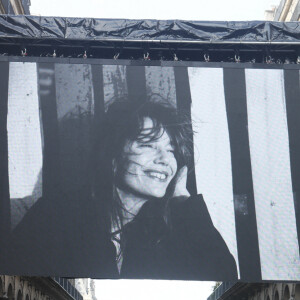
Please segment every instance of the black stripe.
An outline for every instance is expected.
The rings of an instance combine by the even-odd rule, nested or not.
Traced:
[[[56,199],[56,197],[60,192],[60,174],[59,151],[59,139],[58,132],[57,111],[56,100],[55,77],[55,73],[54,64],[50,63],[40,63],[37,65],[38,69],[38,81],[40,105],[42,114],[43,134],[44,147],[43,156],[43,198],[52,199]]]
[[[110,218],[108,213],[102,213],[108,211],[110,203],[107,199],[111,199],[112,191],[112,181],[109,174],[105,171],[103,166],[107,165],[107,158],[103,147],[107,146],[102,143],[106,138],[102,136],[108,133],[103,131],[103,123],[105,115],[104,85],[103,72],[103,65],[92,65],[92,77],[94,96],[94,125],[92,137],[91,150],[88,174],[89,182],[92,186],[92,194],[96,196],[91,198],[90,207],[90,221],[93,220],[91,216],[94,216],[96,222],[90,222],[89,225],[88,231],[98,232],[99,228],[94,228],[95,225],[99,224],[100,217],[104,219],[102,226],[107,226],[105,230],[110,231]]]
[[[103,176],[105,176],[104,172],[99,170],[98,163],[99,157],[105,155],[102,147],[106,145],[102,145],[104,139],[103,134],[103,124],[105,113],[104,91],[103,80],[103,65],[92,65],[92,76],[94,96],[94,122],[92,138],[91,145],[91,149],[88,175],[90,183],[94,183],[93,190],[97,189],[97,195],[101,195],[103,193],[102,188],[98,183],[94,182],[96,179],[103,183]],[[101,158],[105,160],[107,158]]]
[[[58,120],[58,127],[60,154],[61,186],[68,195],[85,187],[87,175],[87,164],[89,153],[91,137],[93,115],[94,111],[92,87],[92,78],[91,65],[72,65],[56,64],[55,67],[56,95],[57,93],[56,101]],[[69,72],[77,72],[73,76],[69,76]]]
[[[300,133],[300,103],[299,70],[285,70],[284,75],[285,93],[288,129],[289,139],[292,182],[296,215],[297,230],[299,247],[300,247],[300,239],[299,241],[300,233]]]
[[[146,82],[145,67],[143,66],[127,66],[126,69],[126,74],[128,93],[128,97],[129,101],[133,101],[139,103],[146,102],[147,98],[146,89]]]
[[[237,242],[238,254],[241,280],[246,281],[257,281],[261,280],[261,271],[257,227],[254,198],[250,152],[249,144],[247,111],[246,92],[245,73],[243,69],[224,69],[224,84],[230,143],[232,164],[233,186],[234,199]]]
[[[1,251],[6,249],[7,234],[8,236],[10,229],[10,202],[9,189],[8,166],[8,151],[7,128],[7,123],[8,101],[8,90],[9,68],[9,62],[0,62],[0,229]]]
[[[178,111],[184,113],[191,119],[191,95],[189,82],[188,71],[186,67],[174,67],[175,84],[176,90],[176,103]],[[191,167],[188,171],[188,175],[187,188],[191,195],[197,194],[197,190],[195,173],[194,164],[194,152],[192,154],[192,158]],[[189,136],[189,140],[193,143],[193,136]],[[192,151],[193,152],[193,147],[191,147]]]

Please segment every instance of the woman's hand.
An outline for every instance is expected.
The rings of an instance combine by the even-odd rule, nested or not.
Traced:
[[[178,197],[183,196],[190,197],[190,193],[188,191],[186,187],[187,178],[187,174],[188,170],[187,166],[183,166],[178,172],[175,178],[175,187],[173,197]]]

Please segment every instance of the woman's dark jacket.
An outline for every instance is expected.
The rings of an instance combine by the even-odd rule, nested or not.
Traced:
[[[104,230],[104,214],[95,209],[92,201],[87,203],[83,207],[81,202],[76,200],[57,203],[41,199],[36,203],[13,232],[10,246],[0,266],[3,274],[43,276],[83,277],[102,278],[139,278],[229,281],[237,279],[237,270],[235,261],[219,233],[213,225],[201,194],[187,199],[174,198],[169,201],[167,220],[162,213],[164,203],[159,200],[148,201],[141,209],[135,219],[124,227],[122,234],[125,242],[121,275],[118,273],[115,260],[116,254],[115,247],[107,230]]]

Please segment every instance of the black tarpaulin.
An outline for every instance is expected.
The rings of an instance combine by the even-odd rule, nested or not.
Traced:
[[[115,19],[72,18],[54,17],[27,16],[20,16],[0,15],[0,38],[36,39],[45,41],[45,39],[66,40],[105,41],[152,41],[181,42],[234,43],[300,43],[300,29],[299,22],[283,22],[249,21],[228,22],[222,21],[194,21],[172,20],[137,20]]]

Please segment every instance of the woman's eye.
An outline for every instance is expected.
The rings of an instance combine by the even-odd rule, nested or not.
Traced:
[[[141,144],[140,147],[145,148],[154,148],[153,145],[149,144]]]
[[[175,152],[175,150],[173,149],[168,149],[167,152],[174,154]]]

